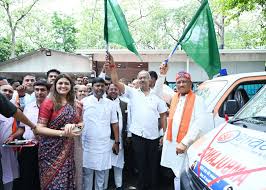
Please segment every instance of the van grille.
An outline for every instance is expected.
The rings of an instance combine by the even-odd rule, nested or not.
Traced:
[[[191,180],[193,184],[197,190],[210,190],[210,188],[206,187],[208,186],[204,184],[194,172],[190,169],[189,168],[189,173],[191,177]]]

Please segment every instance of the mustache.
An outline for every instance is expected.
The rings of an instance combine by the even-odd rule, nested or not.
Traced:
[[[103,95],[105,91],[103,90],[97,90],[99,91],[95,91],[92,93],[99,95]]]

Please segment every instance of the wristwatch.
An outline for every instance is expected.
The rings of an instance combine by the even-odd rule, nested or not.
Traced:
[[[117,144],[119,145],[121,143],[119,141],[114,143]]]

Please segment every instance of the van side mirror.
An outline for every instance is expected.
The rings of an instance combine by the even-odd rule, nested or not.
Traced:
[[[224,113],[225,114],[227,114],[230,118],[230,116],[234,116],[239,110],[240,109],[237,101],[235,100],[228,100],[225,102]]]

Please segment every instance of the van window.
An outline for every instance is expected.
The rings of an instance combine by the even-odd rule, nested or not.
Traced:
[[[258,94],[257,96],[250,100],[250,101],[246,106],[236,117],[239,118],[244,118],[251,117],[262,116],[266,118],[266,85]]]
[[[199,86],[195,91],[196,94],[200,96],[205,100],[205,103],[208,107],[214,99],[222,90],[225,86],[226,86],[227,82],[226,80],[221,80],[219,81],[209,81],[205,82],[200,85]]]
[[[252,81],[244,82],[239,84],[232,90],[223,103],[219,109],[218,113],[220,117],[224,117],[224,112],[225,110],[224,105],[227,100],[232,100],[232,99],[236,100],[238,104],[238,108],[241,109],[256,93],[265,85],[266,81],[264,80],[260,81]]]
[[[253,99],[251,99],[243,109],[237,114],[235,116],[233,119],[236,120],[240,119],[244,119],[244,121],[248,123],[255,124],[257,128],[257,126],[265,126],[263,127],[258,129],[264,131],[266,130],[265,125],[266,127],[266,86],[264,86]]]
[[[247,93],[248,97],[249,95],[250,100],[259,90],[260,89],[262,88],[264,84],[260,83],[262,84],[249,84],[241,85],[237,88],[241,88],[245,89],[245,90]]]

